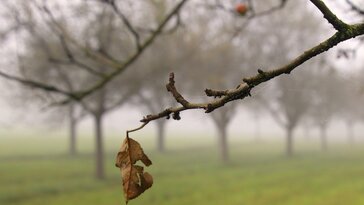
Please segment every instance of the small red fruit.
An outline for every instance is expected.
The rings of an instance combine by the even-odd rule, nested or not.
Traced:
[[[248,10],[248,8],[246,4],[242,3],[237,3],[235,8],[236,12],[240,14],[241,15],[245,15]]]

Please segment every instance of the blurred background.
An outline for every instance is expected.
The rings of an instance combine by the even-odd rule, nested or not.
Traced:
[[[169,107],[178,105],[165,87],[170,72],[175,72],[176,88],[191,102],[205,102],[212,99],[204,95],[205,88],[223,90],[236,87],[244,77],[255,75],[258,69],[267,70],[283,66],[305,51],[331,36],[335,31],[309,0],[228,0],[188,1],[167,23],[161,32],[157,30],[180,1],[170,0],[104,0],[44,1],[3,0],[0,5],[0,40],[1,46],[0,77],[0,205],[124,204],[120,171],[115,166],[115,157],[128,130],[138,127],[143,116],[160,112]],[[363,38],[359,37],[344,43],[305,63],[289,75],[276,78],[255,88],[250,98],[230,103],[209,114],[196,110],[182,112],[180,121],[161,119],[151,122],[143,129],[130,135],[139,142],[153,162],[146,170],[154,176],[154,186],[130,204],[170,205],[203,204],[305,205],[364,204],[364,95]],[[364,1],[324,0],[331,10],[340,18],[349,23],[363,22]],[[73,101],[62,105],[58,103],[66,98],[45,85],[54,86],[68,93],[75,93],[93,86],[130,60],[134,56],[138,57],[111,81],[79,102]],[[153,35],[158,37],[144,50],[143,46]]]

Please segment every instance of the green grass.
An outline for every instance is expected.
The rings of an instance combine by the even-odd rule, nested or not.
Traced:
[[[339,205],[347,204],[354,205],[364,205],[364,147],[359,145],[354,149],[341,145],[336,145],[327,153],[321,153],[316,145],[297,145],[297,155],[290,160],[282,155],[282,142],[255,144],[251,142],[235,141],[231,147],[231,161],[228,165],[224,165],[219,162],[218,153],[214,146],[215,138],[208,139],[207,145],[203,140],[195,141],[193,137],[169,140],[167,144],[171,149],[164,155],[153,151],[153,138],[149,137],[141,142],[154,163],[148,170],[154,177],[155,185],[139,198],[129,202],[133,205],[219,205],[223,204],[232,205]],[[80,138],[80,155],[73,158],[66,155],[67,147],[67,142],[64,137],[56,136],[45,137],[23,136],[7,136],[1,135],[0,140],[0,205],[110,205],[123,204],[123,199],[119,171],[114,166],[114,155],[119,145],[121,139],[113,137],[106,138],[107,158],[106,164],[107,176],[106,181],[97,181],[93,179],[92,141],[86,137]]]

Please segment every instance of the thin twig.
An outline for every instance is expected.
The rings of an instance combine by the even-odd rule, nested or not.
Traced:
[[[324,17],[329,23],[333,25],[334,28],[338,31],[345,30],[343,29],[348,29],[348,25],[342,21],[327,7],[323,1],[319,0],[310,0],[321,12],[324,16]]]
[[[117,67],[116,67],[114,71],[106,75],[103,79],[99,81],[89,88],[78,92],[80,96],[79,96],[81,99],[89,95],[99,89],[105,86],[106,84],[117,76],[124,71],[139,58],[144,51],[144,50],[150,46],[163,30],[168,23],[173,17],[173,16],[177,14],[188,1],[189,0],[181,0],[170,12],[159,25],[158,27],[152,35],[147,39],[144,42],[141,46],[140,49],[133,54],[122,64]],[[68,100],[61,102],[63,104],[67,103],[70,101]]]
[[[250,91],[255,87],[274,78],[283,74],[289,74],[303,63],[328,50],[340,43],[347,40],[364,34],[364,24],[358,24],[348,25],[339,20],[337,21],[336,17],[321,1],[311,0],[319,9],[324,14],[324,18],[328,20],[338,30],[335,34],[326,40],[314,47],[306,51],[293,60],[289,63],[281,67],[266,71],[258,69],[258,74],[252,77],[243,79],[243,83],[241,83],[234,89],[222,91],[218,91],[209,89],[205,90],[206,95],[220,98],[204,103],[192,103],[185,100],[175,87],[174,75],[171,73],[167,86],[168,90],[173,94],[173,97],[183,106],[175,107],[170,107],[159,113],[145,116],[141,121],[143,123],[147,123],[154,120],[166,117],[169,119],[170,114],[178,115],[177,121],[180,119],[179,113],[185,110],[196,109],[204,109],[206,113],[212,112],[216,109],[225,105],[225,104],[235,100],[242,99],[250,95]]]
[[[129,133],[134,132],[140,130],[146,126],[149,122],[145,122],[139,127],[131,130],[127,130],[127,137]]]
[[[234,38],[238,36],[250,23],[252,20],[258,18],[266,16],[271,14],[284,8],[287,3],[288,0],[281,0],[281,2],[277,5],[270,8],[269,9],[258,12],[256,12],[252,6],[253,4],[253,2],[249,1],[250,8],[251,10],[250,15],[247,15],[246,20],[243,24],[239,26],[239,27],[234,33],[232,36]],[[236,14],[235,10],[234,13],[235,14]]]
[[[134,38],[137,50],[140,50],[141,47],[140,36],[138,32],[136,30],[132,25],[128,18],[121,12],[115,2],[116,1],[108,1],[108,4],[112,7],[114,11],[117,15],[122,21],[126,26],[127,28],[130,32]]]
[[[354,4],[351,0],[346,0],[347,4],[349,4],[349,5],[351,8],[353,10],[361,15],[364,15],[364,10],[361,8],[360,8]]]

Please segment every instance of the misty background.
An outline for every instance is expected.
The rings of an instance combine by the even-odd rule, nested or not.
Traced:
[[[236,87],[244,77],[255,75],[258,69],[269,70],[286,64],[303,52],[334,34],[332,27],[309,1],[254,1],[254,9],[243,15],[234,11],[235,4],[242,3],[252,6],[250,1],[212,1],[200,2],[191,0],[166,29],[131,65],[103,87],[78,102],[73,101],[61,106],[57,103],[64,100],[64,96],[5,79],[0,81],[0,176],[0,204],[123,204],[120,172],[114,165],[115,157],[127,130],[137,128],[145,115],[158,113],[178,103],[165,88],[170,73],[175,72],[176,87],[185,98],[193,102],[204,102],[210,99],[203,93],[206,88],[222,90]],[[191,110],[181,113],[181,121],[161,119],[150,123],[140,131],[130,134],[132,138],[138,140],[154,164],[148,170],[155,178],[152,188],[130,203],[139,204],[353,204],[361,204],[363,200],[364,179],[362,175],[364,168],[364,109],[363,37],[359,37],[342,44],[308,61],[290,74],[276,78],[253,89],[251,97],[233,102],[208,114],[200,110]],[[138,50],[136,42],[146,40],[177,2],[167,0],[139,1],[118,1],[114,4],[101,1],[20,1],[5,1],[0,6],[1,20],[0,39],[2,46],[1,72],[27,80],[53,85],[70,93],[88,88],[116,69]],[[345,1],[327,1],[329,8],[347,23],[362,22],[364,16]],[[128,27],[124,17],[130,20],[139,34],[135,35]],[[256,17],[254,12],[270,12]],[[356,8],[363,8],[359,1]]]

